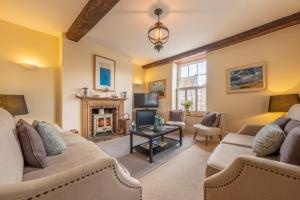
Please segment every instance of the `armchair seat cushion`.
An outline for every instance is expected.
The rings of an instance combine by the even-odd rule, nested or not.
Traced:
[[[185,127],[185,122],[173,121],[170,121],[166,122],[166,124],[179,126],[183,128]]]
[[[253,142],[254,136],[245,135],[233,133],[228,133],[221,142],[222,143],[226,144],[230,144],[243,147],[252,148],[253,144]]]
[[[43,169],[34,168],[30,167],[25,167],[24,170],[23,181],[31,180],[48,176],[64,171],[68,170],[75,167],[82,165],[95,160],[95,159],[108,158],[110,157],[100,149],[97,145],[92,142],[83,142],[69,146],[67,150],[66,150],[61,154],[55,156],[51,156],[47,157],[48,167]]]
[[[221,133],[221,129],[217,127],[210,127],[200,124],[195,124],[194,127],[195,128],[198,130],[199,130],[199,134],[202,135],[212,136],[215,135],[220,135]]]

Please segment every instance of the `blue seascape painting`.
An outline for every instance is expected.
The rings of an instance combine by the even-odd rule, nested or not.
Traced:
[[[111,70],[106,68],[102,68],[101,66],[100,71],[100,85],[105,86],[111,86]]]
[[[231,83],[231,90],[251,89],[256,88],[263,88],[264,84],[264,70],[263,66],[254,66],[256,67],[251,67],[240,69],[239,69],[232,71],[230,75],[231,75],[230,79]]]

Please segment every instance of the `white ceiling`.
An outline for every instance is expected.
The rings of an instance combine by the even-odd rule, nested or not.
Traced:
[[[93,38],[103,45],[126,54],[132,58],[134,62],[141,65],[156,60],[177,54],[227,37],[294,13],[300,11],[300,0],[122,0],[85,36]],[[47,33],[57,35],[61,32],[66,32],[88,0],[1,0],[0,9],[0,19]],[[162,22],[167,25],[170,31],[170,38],[168,42],[159,54],[153,49],[153,45],[148,41],[147,34],[148,28],[155,23],[156,19],[152,13],[155,7],[160,7],[164,9],[165,14],[162,18]]]

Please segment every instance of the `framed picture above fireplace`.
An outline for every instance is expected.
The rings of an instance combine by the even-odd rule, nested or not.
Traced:
[[[94,88],[95,90],[110,91],[114,91],[115,89],[115,60],[114,60],[97,55],[94,55],[94,68],[93,72],[94,82]]]

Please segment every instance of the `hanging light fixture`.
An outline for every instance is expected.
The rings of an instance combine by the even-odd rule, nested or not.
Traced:
[[[148,32],[148,37],[150,41],[150,42],[154,44],[154,47],[159,53],[163,46],[168,40],[169,38],[169,31],[167,27],[162,23],[160,21],[160,16],[162,15],[163,11],[161,8],[158,8],[154,10],[154,14],[157,15],[157,22],[152,26],[150,28]]]

